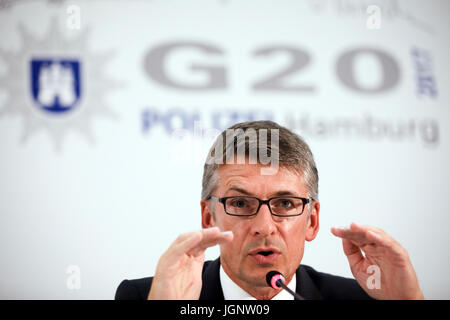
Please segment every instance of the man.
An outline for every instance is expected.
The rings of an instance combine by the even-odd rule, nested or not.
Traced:
[[[349,228],[332,228],[331,233],[342,239],[343,249],[355,279],[349,279],[318,272],[312,268],[301,264],[305,241],[313,241],[319,230],[318,172],[310,149],[300,137],[287,129],[271,121],[256,121],[236,124],[223,132],[212,146],[204,167],[201,204],[202,230],[181,235],[160,258],[154,277],[134,280],[124,280],[117,290],[115,299],[294,299],[287,291],[273,289],[266,284],[266,274],[274,269],[284,275],[286,285],[305,299],[424,299],[416,275],[406,251],[402,246],[380,229],[353,223]],[[204,262],[204,255],[206,248],[220,244],[220,256],[217,260]],[[371,278],[378,269],[379,280],[374,283]]]

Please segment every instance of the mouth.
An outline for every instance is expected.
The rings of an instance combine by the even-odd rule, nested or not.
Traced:
[[[249,255],[254,259],[255,259],[258,264],[266,264],[270,265],[275,263],[277,259],[280,255],[280,251],[274,248],[259,248],[249,252]]]

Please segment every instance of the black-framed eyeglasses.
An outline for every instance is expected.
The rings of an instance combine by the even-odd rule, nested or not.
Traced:
[[[272,215],[282,217],[287,217],[298,216],[302,214],[306,205],[315,199],[311,198],[308,198],[285,196],[270,198],[266,200],[262,200],[258,198],[250,196],[235,196],[218,198],[210,195],[209,199],[222,203],[225,211],[228,215],[237,216],[251,216],[256,215],[263,204],[267,204]]]

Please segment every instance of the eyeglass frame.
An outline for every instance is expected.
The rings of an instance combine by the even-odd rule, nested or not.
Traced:
[[[308,204],[315,200],[314,198],[307,198],[292,196],[279,196],[270,198],[266,200],[262,200],[256,197],[252,196],[236,196],[220,197],[210,196],[205,200],[214,200],[223,204],[225,213],[231,216],[245,217],[249,217],[257,215],[262,205],[266,204],[269,209],[270,213],[275,216],[282,217],[291,217],[298,216],[302,215],[307,204]],[[259,204],[257,209],[254,214],[244,215],[238,214],[234,214],[227,212],[226,207],[226,200],[231,198],[252,198],[258,200]],[[284,198],[291,198],[298,199],[302,200],[303,206],[302,211],[298,214],[288,215],[284,215],[273,213],[270,205],[270,201],[274,199],[282,199]]]

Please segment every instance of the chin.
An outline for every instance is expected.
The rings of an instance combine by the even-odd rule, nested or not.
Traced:
[[[267,271],[263,270],[249,270],[246,272],[241,272],[240,275],[241,280],[251,284],[252,286],[259,287],[267,287],[266,279],[266,275],[270,270]]]
[[[280,272],[284,274],[286,268],[281,265],[283,264],[279,263],[275,263],[277,264],[252,264],[246,268],[246,274],[256,282],[260,282],[262,287],[263,286],[267,286],[266,281],[266,274],[271,271],[275,270]]]

